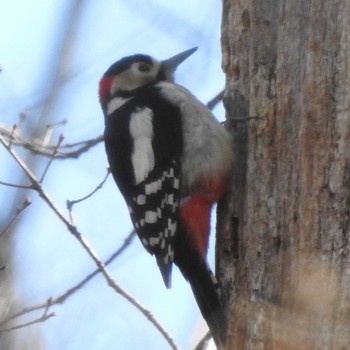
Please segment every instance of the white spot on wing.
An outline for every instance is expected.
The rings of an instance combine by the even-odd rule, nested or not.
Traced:
[[[173,205],[174,203],[174,194],[169,194],[167,197],[167,202],[168,204]]]
[[[168,221],[168,228],[170,232],[170,236],[172,237],[175,236],[176,231],[177,227],[177,223],[176,222],[172,222],[170,218]]]
[[[153,113],[151,109],[146,107],[142,108],[138,108],[131,116],[130,121],[130,133],[133,140],[133,145],[132,162],[136,183],[137,184],[143,181],[147,176],[154,166],[154,154],[152,146],[153,132]]]
[[[164,249],[165,247],[165,239],[162,239],[161,244],[161,249]]]
[[[160,240],[160,238],[158,237],[151,237],[150,236],[149,241],[150,246],[154,247],[155,246],[159,244]]]
[[[178,178],[174,178],[174,182],[173,185],[174,189],[179,189],[179,179]]]
[[[157,222],[157,218],[158,218],[157,212],[151,211],[146,211],[145,216],[145,221],[146,223],[151,224]]]
[[[170,262],[173,262],[174,254],[174,252],[171,246],[169,244],[168,249],[168,251],[166,256],[164,258],[164,263],[167,264]]]
[[[144,205],[146,202],[146,196],[142,194],[141,194],[137,196],[136,203],[139,205]]]
[[[157,180],[155,181],[145,185],[145,193],[148,195],[158,192],[161,188],[162,186],[162,182],[161,180]]]

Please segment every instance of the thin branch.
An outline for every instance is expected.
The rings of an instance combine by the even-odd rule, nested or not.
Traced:
[[[148,309],[147,309],[138,301],[129,294],[115,282],[109,273],[106,269],[104,264],[100,261],[96,254],[90,246],[85,238],[80,234],[75,226],[67,226],[67,228],[71,227],[72,231],[71,231],[89,255],[94,261],[96,265],[97,265],[107,281],[108,285],[130,302],[134,306],[154,325],[167,341],[173,350],[179,350],[179,349],[169,334],[159,322]]]
[[[13,132],[13,128],[8,127],[0,124],[0,134],[3,138],[3,140],[9,144],[17,145],[25,148],[35,154],[52,158],[52,152],[56,147],[56,145],[51,145],[47,144],[43,145],[43,143],[35,140],[27,141],[23,139],[18,131],[18,127],[15,128],[15,132]],[[91,148],[103,141],[104,137],[103,135],[99,135],[99,136],[91,139],[70,144],[60,145],[56,152],[55,159],[63,160],[64,159],[77,158],[81,155],[86,152]],[[63,151],[66,149],[74,149],[71,151]]]
[[[9,143],[9,147],[11,147],[14,139],[14,136],[17,130],[17,124],[14,124],[11,131]]]
[[[221,102],[224,96],[224,94],[225,90],[223,90],[220,92],[213,98],[207,103],[207,107],[211,110],[213,110],[216,105],[220,102]]]
[[[4,329],[0,329],[0,333],[3,332],[8,332],[22,328],[27,327],[34,324],[39,323],[45,322],[45,321],[54,316],[55,316],[55,313],[48,313],[50,306],[48,303],[47,306],[44,311],[41,317],[40,317],[28,322],[15,326]]]
[[[54,130],[58,127],[66,124],[68,120],[64,119],[55,123],[49,124],[46,125],[46,129],[42,137],[41,138],[41,142],[44,147],[48,147],[46,146],[50,145],[50,141]],[[50,147],[54,149],[54,150],[58,148],[57,145],[55,145]],[[60,138],[63,138],[63,134],[60,134]],[[63,141],[62,139],[61,143]]]
[[[59,151],[56,157],[58,159],[78,158],[81,155],[89,150],[93,147],[98,144],[104,140],[104,136],[102,135],[92,139],[81,142],[78,143],[83,145],[74,151],[66,152]],[[69,148],[69,145],[66,145],[66,148]]]
[[[110,174],[110,169],[107,169],[107,173],[102,181],[92,192],[85,196],[79,199],[75,200],[67,200],[66,205],[67,203],[67,209],[71,212],[74,205],[83,201],[84,201],[92,196],[99,190],[102,188]]]
[[[42,142],[38,142],[34,140],[28,141],[24,140],[20,135],[18,131],[18,127],[16,128],[16,132],[12,133],[12,129],[10,129],[6,126],[0,124],[0,134],[7,143],[24,147],[35,154],[48,157],[52,157],[52,150],[54,150],[57,145],[49,145],[47,144],[43,145]],[[103,141],[104,137],[101,135],[91,139],[70,144],[61,145],[57,151],[55,159],[61,159],[78,158],[82,154],[86,152],[91,148]],[[64,149],[70,149],[79,147],[73,151],[65,152]],[[10,142],[11,138],[13,140]]]
[[[7,317],[0,322],[0,326],[2,327],[4,325],[17,318],[29,313],[40,310],[41,309],[46,309],[52,305],[53,305],[52,300],[50,297],[45,303],[43,303],[33,306],[24,308],[21,310]]]
[[[83,287],[99,273],[100,273],[100,269],[96,269],[88,275],[85,278],[62,294],[57,297],[53,298],[49,298],[46,302],[38,304],[33,306],[27,307],[13,314],[8,316],[0,322],[0,326],[4,325],[14,319],[22,316],[29,313],[51,306],[58,304],[63,304],[66,300]],[[132,241],[135,236],[135,231],[131,231],[124,241],[121,247],[115,252],[106,260],[105,265],[107,266],[126,250],[126,248],[130,245]]]
[[[54,316],[55,316],[55,313],[49,313],[51,314],[44,315],[36,319],[29,322],[12,327],[4,329],[0,329],[0,332],[8,332],[22,328],[30,326],[34,324],[45,322],[45,321]]]
[[[43,182],[48,171],[51,165],[57,154],[59,147],[64,139],[64,138],[63,134],[60,134],[58,141],[52,153],[52,155],[49,160],[47,164],[39,181],[40,183],[44,183]]]
[[[67,220],[65,216],[50,198],[41,185],[35,175],[24,162],[11,147],[11,145],[6,143],[2,136],[0,136],[0,141],[14,159],[22,169],[25,173],[32,184],[32,189],[38,192],[38,193],[49,206],[64,223],[68,228],[70,232],[74,233],[77,229],[70,224],[69,220]]]
[[[97,137],[92,139],[81,141],[80,141],[73,143],[69,143],[62,145],[61,149],[62,148],[75,148],[79,146],[86,146],[86,144],[95,143],[93,142],[99,141],[97,142],[103,141],[104,137],[105,136],[101,135]]]
[[[32,189],[32,186],[30,185],[22,185],[10,183],[2,181],[0,181],[0,185],[4,185],[10,187],[25,189]]]
[[[209,342],[212,337],[210,333],[210,331],[208,331],[200,341],[197,345],[194,350],[206,350]]]
[[[63,294],[57,298],[53,299],[53,303],[61,304],[65,302],[68,297],[69,297],[75,292],[80,289],[99,273],[100,273],[100,269],[96,269],[87,276],[80,282],[76,285],[68,290]],[[107,259],[104,264],[107,266],[126,250],[126,248],[130,245],[132,241],[135,236],[135,231],[133,230],[128,236],[125,240],[122,246]]]
[[[26,174],[33,186],[33,188],[48,205],[65,225],[68,230],[72,233],[95,263],[104,276],[109,286],[121,295],[140,311],[158,330],[161,333],[173,350],[177,350],[179,349],[172,338],[164,328],[148,309],[147,309],[138,301],[129,294],[115,282],[107,270],[85,238],[81,234],[73,223],[67,219],[60,209],[56,206],[48,194],[43,188],[36,177],[20,157],[6,143],[2,136],[0,136],[0,141]]]
[[[25,209],[32,203],[30,199],[31,198],[25,198],[21,207],[17,208],[15,213],[11,220],[9,222],[4,229],[0,234],[0,238],[8,231],[11,226]]]

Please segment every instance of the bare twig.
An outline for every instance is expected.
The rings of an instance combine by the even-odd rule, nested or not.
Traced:
[[[44,183],[43,182],[48,171],[51,165],[57,154],[59,147],[64,139],[64,138],[63,134],[60,134],[57,144],[54,149],[52,154],[47,164],[39,181],[40,183]]]
[[[171,347],[171,348],[175,350],[179,350],[179,349],[169,334],[159,322],[152,314],[149,310],[145,308],[142,304],[130,295],[114,281],[102,262],[99,259],[84,237],[80,234],[75,226],[68,225],[67,227],[74,235],[89,255],[94,261],[104,276],[108,283],[108,285],[121,295],[140,311],[158,330],[163,336]]]
[[[24,162],[11,147],[11,145],[6,143],[2,136],[0,136],[0,141],[14,159],[22,169],[32,184],[31,188],[36,191],[56,214],[66,225],[68,227],[69,231],[73,233],[76,230],[65,217],[65,216],[50,198],[41,185],[35,175]]]
[[[209,342],[212,337],[211,336],[210,331],[208,331],[200,341],[197,345],[194,350],[206,350]]]
[[[224,94],[225,90],[223,90],[220,92],[213,98],[207,103],[207,107],[211,110],[213,110],[216,105],[220,102],[221,102],[224,96]]]
[[[103,141],[104,137],[105,136],[101,135],[97,137],[92,139],[81,141],[80,141],[73,143],[68,143],[64,145],[62,145],[62,149],[68,148],[66,149],[74,148],[78,147],[83,146],[92,142],[93,143],[97,141],[99,141],[97,142]]]
[[[22,328],[27,327],[34,324],[44,322],[55,315],[55,313],[48,313],[50,306],[50,305],[48,302],[47,305],[41,317],[35,319],[31,321],[15,326],[3,329],[0,329],[0,332],[8,332]]]
[[[32,184],[33,188],[54,212],[79,242],[98,267],[104,276],[109,286],[131,303],[135,307],[154,325],[163,336],[173,350],[177,350],[179,349],[169,334],[148,309],[147,309],[138,301],[129,294],[120,286],[115,282],[97,255],[87,241],[81,234],[76,227],[62,212],[55,204],[48,194],[43,188],[36,177],[21,158],[17,154],[6,142],[2,136],[0,136],[0,141],[22,169]]]
[[[47,123],[46,128],[41,138],[41,144],[45,147],[49,145],[54,130],[59,126],[63,125],[67,123],[67,120],[65,119],[62,120],[52,124],[48,124]],[[55,145],[50,147],[57,151],[58,147],[57,145]],[[61,133],[60,138],[62,138],[63,138],[63,136]],[[63,139],[60,141],[62,142],[63,140]]]
[[[21,137],[18,131],[18,127],[12,136],[12,129],[10,129],[6,126],[0,124],[0,134],[6,142],[23,147],[35,154],[48,157],[52,157],[52,152],[56,147],[56,145],[43,144],[35,140],[27,141]],[[77,158],[83,153],[84,153],[99,143],[103,141],[103,134],[95,138],[70,144],[62,145],[57,149],[56,155],[55,159],[60,159]],[[64,149],[75,149],[67,152]],[[12,138],[12,142],[9,142],[11,139]]]
[[[10,187],[25,189],[32,189],[32,186],[30,185],[22,185],[10,183],[2,181],[0,181],[0,185],[2,185]]]
[[[53,303],[61,304],[65,302],[65,300],[69,297],[75,292],[80,289],[101,271],[97,268],[96,270],[92,272],[76,285],[68,290],[63,294],[57,298],[53,299]],[[133,230],[125,240],[122,246],[108,258],[105,262],[105,266],[107,266],[113,261],[130,245],[132,241],[135,236],[135,231]]]
[[[77,158],[81,155],[86,152],[91,148],[95,146],[104,140],[104,135],[97,136],[98,137],[81,142],[77,143],[76,145],[77,145],[81,144],[82,146],[75,150],[68,152],[64,152],[60,151],[55,158],[60,159]],[[71,148],[75,147],[68,144],[61,148]]]
[[[9,147],[11,147],[14,139],[14,136],[17,130],[17,124],[14,124],[12,128],[9,140]]]
[[[67,203],[67,209],[71,212],[74,205],[83,201],[84,201],[89,198],[102,188],[105,183],[107,179],[110,174],[110,171],[108,167],[107,172],[107,173],[102,181],[92,192],[85,196],[79,199],[75,200],[67,200],[66,205]]]
[[[5,142],[23,147],[35,154],[52,158],[52,152],[58,145],[54,145],[44,144],[35,140],[27,141],[23,139],[18,131],[18,127],[17,126],[15,132],[12,132],[12,128],[8,128],[8,127],[0,124],[0,134]],[[70,144],[60,145],[56,152],[55,159],[63,160],[64,159],[77,158],[81,155],[86,152],[91,148],[103,141],[104,137],[101,135],[91,139]],[[74,149],[70,151],[65,151],[65,149],[69,150]]]
[[[33,306],[24,308],[21,310],[3,319],[0,323],[0,327],[1,327],[8,323],[16,318],[20,317],[24,315],[32,312],[37,311],[44,308],[45,309],[46,309],[52,305],[53,305],[52,300],[50,297],[45,303],[43,303]]]
[[[21,310],[8,316],[0,322],[0,327],[11,321],[26,314],[51,306],[58,304],[62,304],[77,291],[87,284],[91,279],[97,275],[100,271],[98,268],[85,277],[85,278],[62,294],[57,297],[53,298],[49,298],[46,302],[42,303],[32,306],[24,308]],[[116,259],[121,253],[125,251],[132,241],[135,236],[135,232],[133,230],[126,238],[124,242],[121,247],[108,258],[105,263],[106,266]]]
[[[17,208],[15,213],[11,220],[9,222],[4,229],[0,234],[0,238],[1,237],[8,231],[11,226],[20,215],[31,203],[31,202],[30,198],[25,198],[21,207]]]

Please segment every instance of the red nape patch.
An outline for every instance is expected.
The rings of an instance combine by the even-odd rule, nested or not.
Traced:
[[[193,194],[181,207],[180,212],[181,220],[188,235],[195,247],[203,258],[206,256],[208,247],[208,240],[210,228],[210,213],[212,204],[206,197],[201,194]]]
[[[100,80],[99,87],[99,97],[100,103],[106,102],[105,101],[107,97],[110,92],[111,86],[113,81],[113,77],[111,76],[105,76]]]

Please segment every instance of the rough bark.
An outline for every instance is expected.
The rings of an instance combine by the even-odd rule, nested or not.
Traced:
[[[228,349],[350,349],[350,103],[350,2],[346,0],[223,0],[222,33],[223,69],[227,76],[225,102],[229,127],[233,135],[237,157],[232,179],[232,190],[226,204],[222,204],[218,224],[218,272],[222,283],[223,295],[229,314]]]

